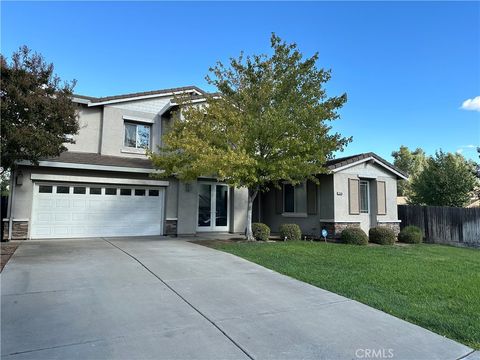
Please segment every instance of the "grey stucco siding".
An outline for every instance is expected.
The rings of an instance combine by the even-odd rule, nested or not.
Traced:
[[[155,113],[149,113],[116,107],[117,106],[104,106],[103,111],[103,122],[101,148],[101,154],[105,155],[146,158],[146,157],[142,151],[124,147],[124,125],[125,121],[129,121],[128,117],[139,119],[138,122],[142,122],[142,118],[151,125],[151,132],[150,147],[152,150],[156,150],[161,136],[161,116]]]
[[[69,143],[65,144],[68,150],[78,152],[99,153],[102,133],[102,123],[103,113],[102,108],[94,107],[96,108],[90,108],[84,105],[79,105],[78,119],[79,125],[79,133],[73,136],[75,143]]]
[[[377,221],[384,221],[393,222],[398,221],[396,198],[397,194],[397,181],[396,176],[385,169],[375,164],[365,162],[342,170],[334,174],[334,205],[335,211],[334,218],[335,222],[359,222],[362,229],[367,232],[370,227],[376,226]],[[369,213],[350,214],[349,207],[349,192],[348,185],[349,179],[354,179],[365,180],[369,182]],[[376,181],[384,181],[386,185],[386,215],[377,215]]]

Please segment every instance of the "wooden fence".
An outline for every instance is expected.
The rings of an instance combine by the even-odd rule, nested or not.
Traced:
[[[447,244],[461,246],[480,247],[480,208],[460,208],[448,207],[428,206],[398,205],[398,216],[401,221],[401,228],[410,225],[414,225],[419,227],[423,230],[426,242]]]

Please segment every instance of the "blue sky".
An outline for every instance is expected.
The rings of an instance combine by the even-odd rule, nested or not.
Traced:
[[[333,122],[334,130],[355,138],[343,155],[372,151],[391,160],[390,153],[403,144],[412,148],[421,147],[429,154],[440,148],[446,151],[460,151],[467,157],[477,159],[474,147],[480,143],[480,111],[460,109],[462,102],[480,96],[480,2],[474,2],[254,2],[144,2],[73,2],[3,2],[1,6],[1,52],[7,57],[23,43],[43,54],[47,60],[54,63],[58,74],[65,79],[77,79],[76,92],[84,95],[102,96],[188,85],[196,85],[210,91],[204,79],[209,67],[219,60],[226,61],[243,50],[247,53],[269,53],[269,38],[272,31],[287,41],[297,43],[304,55],[320,54],[318,66],[333,69],[333,78],[327,86],[330,96],[347,92],[349,100],[341,111],[341,120]],[[477,108],[474,101],[469,107]]]

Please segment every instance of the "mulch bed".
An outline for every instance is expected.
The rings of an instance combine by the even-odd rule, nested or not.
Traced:
[[[20,245],[21,241],[11,241],[9,242],[1,242],[1,255],[0,272],[2,271],[6,264],[17,248]]]

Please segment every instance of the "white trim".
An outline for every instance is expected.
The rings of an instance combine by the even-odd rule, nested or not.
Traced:
[[[31,173],[31,180],[36,181],[68,182],[77,183],[86,183],[113,184],[137,185],[148,186],[168,186],[170,182],[159,180],[150,180],[134,179],[118,178],[96,177],[79,176],[61,175],[39,174]]]
[[[19,219],[13,218],[12,221],[15,222],[15,221],[20,222],[29,222],[29,219],[27,218],[17,218]],[[11,219],[7,218],[3,218],[2,221],[8,221]]]
[[[133,101],[134,100],[138,100],[154,98],[159,97],[164,97],[173,96],[179,94],[191,93],[193,92],[200,96],[204,94],[200,93],[197,89],[187,89],[189,90],[184,90],[172,92],[164,93],[150,94],[152,95],[134,96],[126,98],[116,99],[115,99],[99,102],[92,102],[88,103],[89,107],[116,103]]]
[[[284,217],[299,218],[304,218],[308,217],[308,214],[306,213],[294,213],[284,212],[280,215]]]
[[[366,180],[361,180],[360,178],[359,185],[359,208],[360,214],[370,214],[370,210],[371,206],[370,201],[370,181]],[[366,184],[367,196],[367,209],[362,211],[361,205],[362,199],[361,187],[362,183],[365,184]]]
[[[343,170],[351,167],[365,162],[372,161],[377,164],[387,169],[391,172],[395,174],[399,177],[405,180],[409,178],[405,176],[384,163],[379,161],[373,157],[369,157],[358,161],[336,168],[332,170],[331,169],[332,173],[336,173]]]
[[[155,120],[154,119],[150,119],[134,116],[127,115],[123,115],[123,120],[138,122],[146,123],[150,124],[154,124],[155,122]]]
[[[204,98],[200,99],[188,100],[186,102],[187,105],[191,103],[197,103],[206,102],[206,98]],[[171,106],[176,106],[180,104],[173,102],[172,103],[171,101]],[[215,99],[220,98],[218,97],[212,97]]]
[[[138,135],[138,128],[139,126],[148,127],[149,131],[149,138],[148,149],[151,149],[153,137],[152,131],[153,129],[152,123],[143,124],[138,122],[129,122],[129,120],[124,120],[123,125],[123,149],[127,148],[128,149],[137,149],[141,151],[145,151],[145,148],[139,147],[137,147]],[[127,124],[133,126],[135,126],[135,136],[136,146],[134,147],[130,147],[125,145],[126,130],[126,126]]]
[[[387,220],[377,219],[377,223],[383,224],[386,223],[384,224],[391,223],[400,223],[403,221],[401,220]],[[380,216],[385,216],[383,215],[377,215]]]
[[[85,104],[89,104],[90,102],[90,100],[85,99],[73,96],[72,101],[76,103]]]
[[[168,217],[164,219],[167,221],[179,220],[177,219],[179,218],[170,218]]]
[[[202,227],[198,225],[199,209],[199,193],[197,189],[196,200],[196,232],[227,232],[230,227],[230,218],[231,216],[230,211],[231,205],[230,190],[230,186],[224,183],[209,181],[198,181],[196,186],[205,185],[209,185],[211,194],[210,202],[210,226],[206,227]],[[216,226],[216,186],[227,186],[227,226]]]
[[[146,149],[142,148],[125,147],[120,150],[121,153],[127,153],[131,154],[144,155],[146,156]]]
[[[321,219],[318,221],[322,222],[326,222],[343,223],[361,223],[361,221],[359,220],[343,220],[325,219]]]
[[[144,173],[162,173],[164,170],[157,170],[149,168],[137,168],[117,166],[101,165],[87,164],[73,163],[69,163],[50,161],[39,161],[38,165],[40,166],[58,168],[76,169],[87,170],[95,170],[108,171],[121,172]],[[16,164],[22,165],[33,166],[29,161],[21,161]]]

